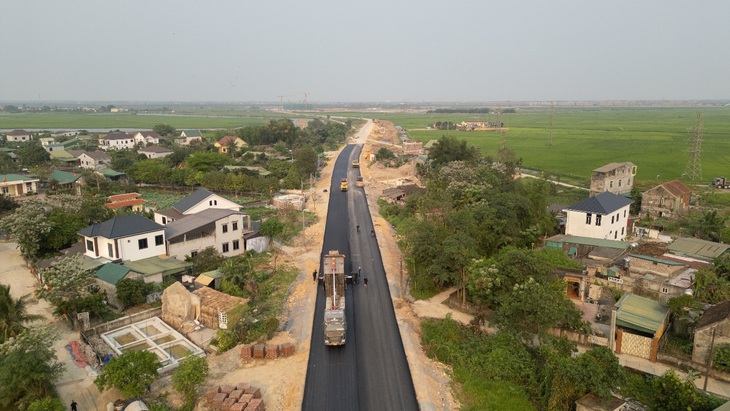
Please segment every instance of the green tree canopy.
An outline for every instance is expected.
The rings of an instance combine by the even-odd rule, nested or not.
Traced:
[[[0,333],[0,343],[7,341],[11,337],[16,337],[26,329],[26,323],[43,318],[41,315],[28,314],[27,310],[27,299],[30,295],[25,295],[16,299],[12,297],[9,285],[0,284]]]
[[[207,361],[203,358],[193,355],[189,355],[181,361],[172,376],[172,387],[186,398],[188,404],[192,406],[198,395],[198,391],[209,375],[209,369]]]
[[[442,136],[438,141],[431,149],[428,156],[434,167],[438,168],[453,161],[463,161],[469,163],[475,163],[480,157],[478,149],[473,146],[468,146],[466,140],[459,140],[455,137],[451,136]]]
[[[154,382],[158,375],[158,369],[161,365],[156,354],[143,350],[136,351],[128,351],[119,356],[112,359],[102,370],[95,382],[100,391],[113,387],[119,389],[125,398],[132,398],[142,396],[149,385]]]

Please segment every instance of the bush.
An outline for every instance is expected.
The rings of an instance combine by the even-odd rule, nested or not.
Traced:
[[[116,289],[117,297],[123,305],[124,308],[145,303],[147,295],[153,291],[155,285],[143,282],[142,280],[128,279],[120,279],[116,285]]]
[[[719,344],[715,346],[715,352],[713,358],[713,367],[721,371],[730,372],[730,344],[726,343],[724,344]]]

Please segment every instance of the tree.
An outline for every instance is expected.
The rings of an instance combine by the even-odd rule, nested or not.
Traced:
[[[22,333],[12,340],[0,345],[0,407],[7,409],[24,409],[35,401],[51,396],[54,392],[54,384],[64,371],[63,365],[57,362],[55,351],[52,347],[56,339],[56,335],[51,327],[32,327]]]
[[[266,236],[272,239],[281,239],[282,235],[284,232],[285,227],[282,221],[276,217],[270,217],[262,222],[259,232],[261,235]]]
[[[136,351],[128,351],[117,357],[111,359],[107,365],[103,368],[101,373],[94,381],[100,391],[113,387],[119,389],[125,398],[140,397],[150,385],[154,382],[158,375],[157,369],[161,367],[161,365],[156,354],[143,350]]]
[[[175,129],[172,125],[166,124],[157,124],[152,127],[152,131],[156,132],[157,133],[161,136],[168,136],[166,137],[172,136],[177,134]]]
[[[468,163],[474,163],[479,159],[480,155],[478,149],[473,146],[468,146],[466,140],[459,140],[455,137],[449,136],[442,136],[438,141],[431,149],[428,156],[434,167],[438,168],[453,161],[464,161]]]
[[[184,396],[188,405],[193,405],[198,395],[198,389],[202,386],[209,374],[209,367],[207,361],[203,358],[193,355],[189,355],[180,362],[177,369],[172,376],[172,387],[177,391]]]
[[[226,259],[226,257],[222,256],[214,247],[207,247],[194,256],[189,258],[189,261],[193,263],[193,271],[196,273],[201,273],[217,269],[221,266]]]
[[[0,227],[7,231],[11,238],[16,241],[23,257],[28,261],[35,262],[41,257],[42,243],[46,236],[52,229],[53,225],[46,217],[46,211],[43,203],[34,199],[22,202],[21,206],[5,217],[0,222]]]
[[[395,154],[392,151],[385,147],[381,147],[376,154],[376,160],[380,161],[389,160],[395,158]]]
[[[317,170],[317,155],[314,149],[309,147],[307,148],[302,148],[295,150],[293,154],[294,158],[294,164],[303,176],[307,176],[316,172]]]
[[[70,314],[73,318],[86,307],[85,298],[90,297],[96,282],[93,274],[83,266],[83,254],[76,254],[70,257],[63,258],[50,267],[39,271],[44,284],[37,291],[38,296],[47,300],[56,308],[56,315]]]
[[[140,280],[124,278],[118,281],[116,285],[116,291],[117,297],[123,305],[124,308],[145,303],[147,295],[154,289],[154,285]]]
[[[29,295],[25,295],[15,300],[11,294],[9,285],[0,284],[0,330],[2,334],[0,339],[0,343],[7,341],[11,337],[17,336],[26,329],[25,324],[42,318],[44,317],[27,313],[27,303],[26,299]]]
[[[16,151],[17,156],[22,162],[23,166],[27,167],[31,167],[43,164],[49,163],[51,159],[50,154],[43,148],[39,142],[35,141],[24,143],[23,142]]]
[[[67,408],[65,404],[57,397],[48,397],[35,401],[28,407],[27,411],[65,411]]]
[[[689,410],[696,411],[709,411],[714,409],[723,402],[711,398],[705,394],[699,394],[691,378],[681,379],[675,372],[670,370],[661,377],[657,377],[652,381],[653,395],[653,402],[649,409],[653,411],[685,411]]]

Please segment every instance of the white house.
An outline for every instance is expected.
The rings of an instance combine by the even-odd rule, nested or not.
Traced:
[[[569,235],[601,239],[618,240],[624,239],[628,233],[629,205],[634,202],[628,198],[608,192],[603,192],[564,209],[567,219],[564,234]]]
[[[7,133],[6,136],[7,141],[12,142],[26,142],[32,140],[32,133],[24,130],[14,130]]]
[[[140,148],[138,151],[139,154],[143,154],[149,159],[154,159],[163,158],[169,155],[173,154],[173,150],[165,147],[157,146],[147,146],[149,147]]]
[[[159,134],[153,131],[140,131],[134,134],[134,138],[135,144],[141,144],[145,145],[150,144],[159,144],[160,137]]]
[[[121,132],[112,132],[103,137],[99,138],[99,144],[101,148],[105,150],[114,149],[132,149],[135,144],[135,140],[134,136]]]
[[[98,170],[106,168],[111,165],[111,157],[107,154],[101,150],[97,150],[93,152],[82,152],[78,154],[77,158],[79,162],[80,167],[93,170]]]
[[[206,189],[201,188],[174,204],[171,209],[155,211],[155,222],[165,225],[190,215],[195,214],[208,209],[224,209],[234,211],[240,211],[240,205]]]
[[[0,194],[12,197],[16,197],[29,194],[38,193],[37,184],[39,183],[39,179],[16,174],[4,174],[0,176]]]
[[[188,256],[193,257],[199,252],[208,247],[214,247],[222,256],[230,257],[242,254],[246,251],[245,235],[251,233],[251,219],[249,215],[241,212],[225,209],[208,209],[167,224],[165,231],[168,246],[167,251],[169,256],[183,261]]]
[[[131,214],[126,216],[116,217],[107,221],[89,226],[79,231],[78,234],[84,237],[85,255],[92,258],[101,258],[111,260],[135,261],[166,254],[165,228],[153,221],[136,214]]]

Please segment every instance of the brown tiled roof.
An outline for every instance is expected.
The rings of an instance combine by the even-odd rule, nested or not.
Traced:
[[[105,152],[100,150],[95,150],[97,151],[89,152],[85,152],[88,156],[95,160],[102,160],[111,161],[111,157],[106,153]]]
[[[123,207],[127,206],[131,206],[144,204],[148,201],[141,199],[131,199],[127,200],[121,201],[116,201],[111,203],[107,203],[105,206],[110,209],[114,209]]]
[[[227,312],[233,308],[238,304],[246,304],[249,300],[242,298],[229,295],[215,290],[209,287],[202,287],[192,292],[201,298],[201,305],[217,309],[218,311]]]
[[[730,301],[725,301],[725,302],[715,305],[706,310],[703,314],[697,327],[697,330],[713,324],[728,318],[730,315]]]
[[[674,180],[672,181],[666,182],[661,185],[670,193],[676,197],[680,197],[691,193],[691,190],[679,180]]]
[[[14,130],[7,133],[8,136],[14,136],[31,135],[31,133],[27,131],[23,130]]]
[[[104,140],[111,140],[130,139],[134,137],[126,133],[118,132],[112,132],[103,137]]]
[[[239,138],[235,136],[224,136],[224,137],[219,140],[218,139],[218,144],[222,146],[226,146],[230,142],[235,141]]]

